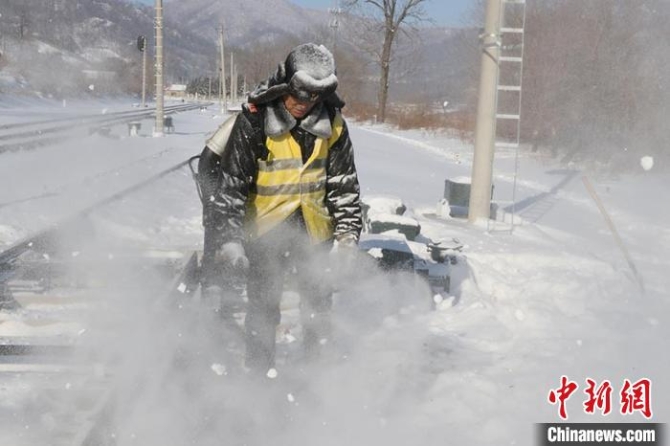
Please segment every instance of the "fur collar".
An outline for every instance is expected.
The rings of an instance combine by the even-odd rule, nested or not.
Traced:
[[[282,101],[276,101],[267,105],[265,120],[265,133],[269,136],[278,136],[287,133],[296,125],[297,121],[288,111],[285,107]],[[327,109],[322,102],[318,102],[311,111],[300,123],[300,127],[315,136],[328,139],[332,134],[332,127]]]

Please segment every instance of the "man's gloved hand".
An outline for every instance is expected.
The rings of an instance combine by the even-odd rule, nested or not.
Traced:
[[[352,234],[344,234],[339,236],[334,240],[332,250],[331,248],[331,253],[335,254],[340,252],[349,253],[353,253],[357,248],[358,241],[356,237]]]
[[[346,280],[352,275],[355,269],[356,257],[358,252],[357,245],[357,237],[351,234],[345,234],[336,238],[333,242],[333,246],[330,251],[331,262],[331,270],[338,276],[337,281]]]
[[[225,270],[228,270],[238,274],[246,274],[249,268],[249,261],[246,255],[244,248],[240,242],[235,241],[224,243],[221,248],[216,251],[216,260],[218,264],[222,265]]]

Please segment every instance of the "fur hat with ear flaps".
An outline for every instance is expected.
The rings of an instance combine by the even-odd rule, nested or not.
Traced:
[[[253,104],[266,104],[289,93],[299,99],[312,102],[327,101],[339,109],[345,105],[335,92],[338,82],[335,72],[335,65],[333,56],[324,46],[311,43],[306,43],[293,48],[287,57],[284,63],[280,63],[275,74],[249,94],[248,101]]]

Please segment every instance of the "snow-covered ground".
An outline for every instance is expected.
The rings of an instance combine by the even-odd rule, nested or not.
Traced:
[[[447,179],[471,175],[472,145],[441,135],[417,131],[399,132],[378,126],[350,123],[363,195],[397,195],[408,205],[407,214],[420,221],[422,235],[436,240],[458,238],[465,246],[463,263],[452,280],[454,299],[446,299],[433,311],[409,311],[380,315],[381,303],[415,291],[389,282],[389,277],[369,277],[352,286],[338,304],[336,327],[340,336],[321,366],[301,365],[290,353],[291,340],[300,335],[298,328],[279,339],[289,352],[275,380],[252,380],[234,373],[236,357],[227,355],[215,322],[189,306],[157,318],[153,296],[116,296],[103,313],[85,317],[74,330],[89,329],[102,357],[114,358],[113,374],[120,398],[119,410],[129,416],[114,434],[120,444],[222,444],[331,445],[532,445],[535,422],[559,422],[558,408],[547,399],[564,375],[580,386],[567,402],[569,421],[646,422],[640,411],[622,416],[620,391],[625,380],[651,379],[652,422],[666,422],[670,413],[670,358],[664,353],[670,346],[669,296],[670,210],[659,201],[670,180],[655,168],[632,175],[609,178],[555,165],[551,160],[506,151],[496,156],[494,186],[501,221],[475,225],[434,216]],[[46,149],[0,154],[0,249],[99,200],[197,154],[223,118],[211,109],[176,115],[176,132],[161,138],[150,138],[152,122],[144,121],[139,137],[129,137],[125,128],[115,128],[110,138],[97,135]],[[129,247],[181,250],[201,248],[200,207],[188,169],[183,169],[160,183],[91,216],[95,226]],[[31,392],[31,377],[4,379],[0,373],[0,414],[17,424],[3,425],[0,444],[40,445],[36,431],[53,431],[55,418],[37,403],[41,397]],[[612,412],[607,415],[584,413],[586,379],[612,382]],[[641,286],[585,185],[584,177],[594,185],[640,274]],[[0,335],[8,336],[25,329],[18,314],[0,313]],[[295,308],[288,302],[285,317],[290,320]],[[12,111],[0,108],[0,124]],[[175,361],[185,349],[191,361]],[[347,311],[347,304],[370,313]],[[35,115],[50,112],[35,106]],[[516,192],[513,186],[517,162]]]

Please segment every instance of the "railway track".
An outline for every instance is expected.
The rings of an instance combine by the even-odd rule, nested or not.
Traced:
[[[2,338],[0,348],[0,386],[3,396],[0,406],[0,443],[18,446],[36,446],[46,444],[53,446],[96,446],[117,444],[115,437],[116,422],[123,421],[125,410],[117,410],[118,404],[116,368],[114,362],[100,353],[92,350],[97,344],[88,342],[80,329],[76,334],[64,332],[52,336],[36,337],[26,336],[19,339]],[[192,253],[190,257],[185,255],[170,274],[162,274],[169,286],[154,287],[155,305],[165,306],[174,305],[189,288],[194,286],[197,275],[197,253]],[[50,312],[55,326],[57,320],[68,321],[70,308],[58,302],[57,296],[46,294],[21,293],[15,297],[22,305],[20,312],[26,315],[36,311],[28,302],[37,295],[42,298],[41,306],[43,313]],[[86,303],[88,312],[104,311],[105,305],[92,295],[93,299]],[[14,398],[8,391],[17,387],[22,388],[24,394]],[[63,288],[53,288],[50,292],[58,294],[70,291]],[[78,288],[78,294],[100,291]],[[124,394],[124,406],[131,410]],[[49,305],[54,307],[53,311],[43,310]]]
[[[181,250],[177,257],[174,251],[163,257],[139,251],[117,253],[114,262],[106,258],[104,268],[96,268],[96,258],[81,260],[70,255],[75,248],[67,245],[65,234],[82,234],[88,231],[89,216],[111,204],[124,199],[184,168],[188,164],[186,160],[102,200],[57,224],[38,232],[0,252],[0,318],[0,391],[4,391],[0,404],[0,444],[73,446],[114,445],[113,414],[116,405],[115,376],[114,362],[97,350],[97,337],[114,339],[115,333],[91,323],[110,310],[110,304],[122,295],[150,296],[154,308],[173,305],[198,286],[198,253]],[[8,390],[18,388],[30,393],[16,396],[16,402],[7,397]],[[6,335],[2,326],[11,326],[16,335]]]
[[[0,203],[0,209],[7,207],[41,199],[56,197],[60,195],[66,189],[100,180],[114,175],[118,175],[118,173],[130,168],[140,165],[150,160],[158,158],[169,152],[172,149],[168,148],[157,153],[131,161],[123,165],[112,168],[101,172],[95,173],[83,179],[63,184],[49,190],[37,194],[14,199]]]
[[[7,124],[0,126],[0,153],[24,150],[32,150],[55,144],[84,135],[89,135],[110,127],[116,125],[133,122],[144,119],[155,118],[155,109],[147,108],[148,109],[123,111],[96,115],[87,115],[73,116],[44,120]],[[178,104],[164,107],[164,114],[168,115],[200,108],[202,104]]]

